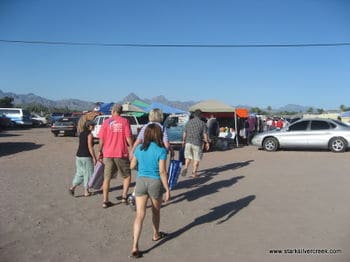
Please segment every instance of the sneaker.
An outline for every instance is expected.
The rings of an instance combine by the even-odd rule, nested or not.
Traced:
[[[181,173],[181,176],[185,177],[187,174],[187,168],[184,168]]]

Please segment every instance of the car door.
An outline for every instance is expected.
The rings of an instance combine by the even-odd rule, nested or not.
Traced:
[[[280,146],[283,147],[287,148],[306,147],[308,146],[308,137],[309,133],[308,129],[310,122],[309,120],[303,120],[296,122],[289,126],[289,128],[285,131],[281,131],[281,132],[278,137]]]
[[[336,125],[332,126],[328,121],[320,120],[312,120],[311,122],[310,129],[310,133],[308,137],[308,143],[309,147],[316,148],[327,148],[328,146],[328,142],[331,136],[331,130],[336,127],[334,126]]]

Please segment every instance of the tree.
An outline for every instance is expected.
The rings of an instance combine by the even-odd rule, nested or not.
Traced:
[[[314,110],[311,106],[307,111],[307,113],[311,114],[315,111]]]
[[[324,109],[320,108],[318,108],[317,111],[318,114],[323,114],[324,113]]]
[[[343,110],[343,112],[347,110],[345,109],[347,109],[345,105],[341,104],[343,105],[339,105],[341,106],[339,107],[342,112]]]
[[[7,108],[12,108],[13,106],[13,104],[14,98],[6,96],[0,99],[0,107]]]

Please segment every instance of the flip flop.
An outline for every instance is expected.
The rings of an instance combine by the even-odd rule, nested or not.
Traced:
[[[141,252],[139,251],[133,251],[129,257],[130,258],[135,258],[133,259],[141,258],[143,256]]]
[[[104,201],[102,207],[104,208],[108,208],[114,205],[112,202],[108,201],[105,202]]]
[[[152,237],[152,241],[158,241],[168,236],[168,234],[160,231],[158,234],[159,237],[157,239],[153,239]]]
[[[74,196],[74,189],[69,188],[68,190],[71,196]]]

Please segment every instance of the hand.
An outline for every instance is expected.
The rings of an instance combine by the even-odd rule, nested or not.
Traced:
[[[210,147],[210,145],[207,141],[207,143],[205,143],[205,147],[206,151],[209,151]]]
[[[165,191],[167,192],[165,192],[163,197],[164,201],[164,202],[168,202],[170,199],[170,190],[169,189]]]

